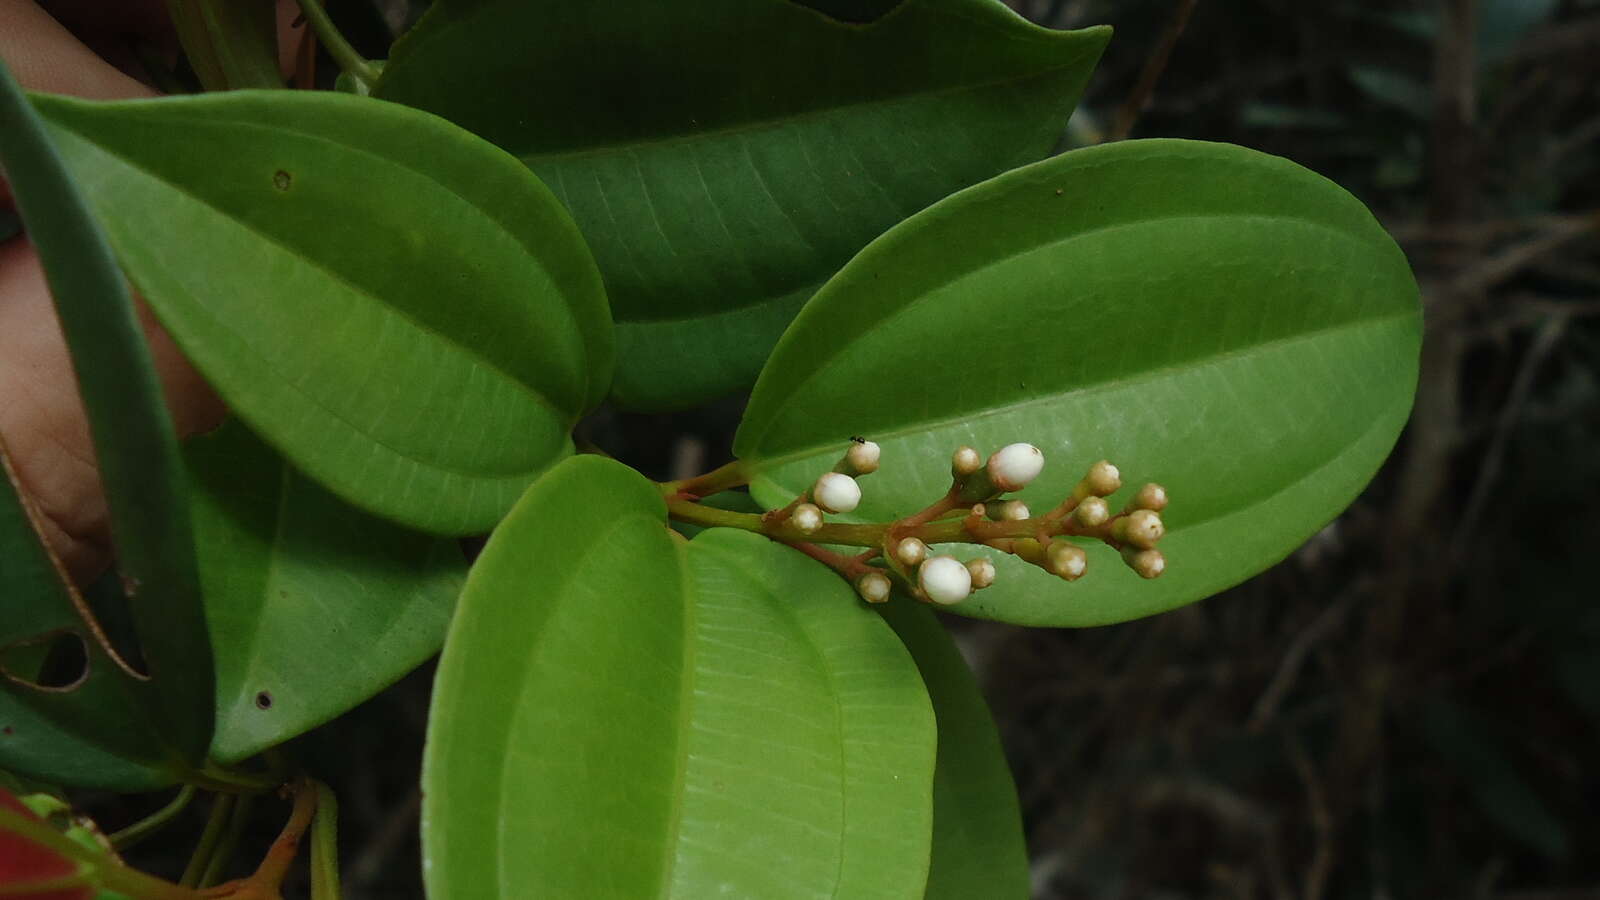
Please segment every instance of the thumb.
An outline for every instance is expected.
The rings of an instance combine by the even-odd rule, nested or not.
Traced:
[[[78,96],[94,99],[118,99],[153,96],[154,91],[108,64],[74,37],[67,29],[30,0],[0,0],[0,55],[25,89]]]

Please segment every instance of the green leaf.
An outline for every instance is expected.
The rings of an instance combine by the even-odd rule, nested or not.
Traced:
[[[273,0],[167,0],[168,8],[186,57],[204,89],[214,91],[254,88],[277,88],[283,85],[278,52],[277,3]]]
[[[176,441],[154,366],[127,287],[102,233],[39,117],[5,68],[0,65],[0,160],[46,275],[87,415],[107,504],[118,569],[127,591],[148,676],[134,691],[145,714],[154,717],[166,754],[198,765],[211,739],[213,670],[187,507],[187,490]],[[37,560],[29,562],[30,580],[37,584]]]
[[[846,583],[802,555],[747,533],[713,529],[687,544],[666,529],[660,491],[636,473],[610,460],[584,456],[564,462],[536,483],[494,535],[470,575],[439,669],[424,767],[424,853],[428,892],[432,898],[527,896],[642,897],[760,896],[920,897],[927,863],[934,739],[932,714],[911,660],[884,623],[855,600]]]
[[[504,0],[438,0],[415,29],[397,44],[374,94],[441,114],[513,152],[549,183],[583,228],[604,274],[619,327],[616,401],[640,409],[681,407],[749,386],[785,326],[820,283],[881,231],[950,192],[1045,155],[1053,148],[1110,33],[1107,27],[1064,33],[1033,26],[994,0],[906,0],[869,26],[839,21],[788,0],[702,0],[692,8],[646,0],[559,4]],[[829,1],[826,9],[859,14],[885,5]]]
[[[1155,139],[1083,149],[1013,172],[950,198],[884,235],[826,285],[785,335],[752,395],[734,452],[758,473],[752,493],[769,507],[786,501],[834,463],[850,434],[864,435],[883,445],[883,469],[863,481],[864,499],[853,518],[883,521],[916,511],[948,489],[950,452],[965,443],[987,451],[1024,440],[1045,449],[1045,473],[1020,496],[1041,513],[1066,496],[1091,463],[1105,457],[1120,465],[1129,493],[1146,480],[1168,487],[1167,573],[1143,583],[1106,546],[1091,547],[1089,575],[1071,585],[997,551],[998,583],[952,609],[963,614],[1034,625],[1094,625],[1139,617],[1198,600],[1245,579],[1285,556],[1349,504],[1386,456],[1411,408],[1421,333],[1417,290],[1402,253],[1361,204],[1329,181],[1284,160],[1229,145]]]
[[[74,172],[102,216],[129,275],[187,354],[234,410],[305,473],[355,504],[435,534],[487,531],[538,473],[570,451],[570,424],[604,394],[610,367],[610,328],[598,273],[572,221],[541,184],[511,157],[435,117],[371,99],[329,93],[248,92],[112,104],[37,97]]]
[[[937,757],[933,788],[934,822],[931,862],[925,897],[929,900],[966,900],[973,897],[1027,899],[1031,893],[1030,874],[1017,793],[992,715],[966,662],[935,614],[924,605],[900,598],[876,608],[912,654],[932,701],[938,728]]]
[[[217,654],[217,731],[210,755],[224,764],[243,759],[324,723],[383,689],[439,649],[467,566],[456,542],[428,537],[374,518],[317,487],[236,422],[217,432],[190,442],[185,451],[195,491],[194,520],[212,638]]]
[[[8,477],[0,480],[0,767],[34,778],[80,786],[129,791],[156,789],[175,777],[166,763],[162,740],[151,731],[140,684],[129,679],[108,654],[78,610],[83,599],[72,594],[50,561]],[[68,689],[37,687],[38,667],[20,672],[16,667],[19,650],[45,646],[62,635],[73,635],[81,642],[89,660],[84,677]]]

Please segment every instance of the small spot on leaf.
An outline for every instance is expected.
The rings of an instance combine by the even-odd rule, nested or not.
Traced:
[[[274,701],[272,695],[266,691],[261,691],[256,696],[254,701],[257,708],[261,710],[269,710],[272,706]]]
[[[287,171],[281,170],[277,170],[273,176],[273,183],[275,188],[280,191],[286,191],[291,187],[292,181],[292,176]]]

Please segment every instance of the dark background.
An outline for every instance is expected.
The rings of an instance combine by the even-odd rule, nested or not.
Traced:
[[[1285,156],[1338,181],[1366,202],[1404,246],[1422,286],[1428,327],[1416,411],[1391,460],[1353,507],[1284,563],[1222,596],[1141,622],[1081,631],[1032,630],[952,619],[993,706],[1019,786],[1038,898],[1487,898],[1533,900],[1600,897],[1600,606],[1592,569],[1600,538],[1600,160],[1600,3],[1595,0],[1459,0],[1296,2],[1289,0],[1011,0],[1020,13],[1056,28],[1111,23],[1117,32],[1065,141],[1087,143],[1117,132],[1230,141]],[[416,784],[431,665],[292,749],[339,791],[347,897],[420,897]],[[741,400],[681,415],[596,417],[590,437],[657,478],[724,462]],[[374,57],[421,3],[331,4],[342,25]],[[145,845],[132,861],[175,875],[204,811],[172,846]],[[283,811],[264,801],[250,848],[269,842]],[[90,806],[113,826],[143,807],[104,797]],[[1171,53],[1145,105],[1137,86],[1170,42]]]

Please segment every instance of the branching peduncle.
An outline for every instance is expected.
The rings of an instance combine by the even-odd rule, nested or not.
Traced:
[[[1073,538],[1099,541],[1120,552],[1125,563],[1143,578],[1156,578],[1165,570],[1165,558],[1155,546],[1166,530],[1159,513],[1168,503],[1163,487],[1147,483],[1114,515],[1105,498],[1123,487],[1119,470],[1106,460],[1096,462],[1062,502],[1036,518],[1023,502],[1002,497],[1031,483],[1043,467],[1043,454],[1033,445],[1013,443],[984,460],[972,447],[961,447],[952,458],[952,483],[946,494],[917,513],[884,523],[851,524],[826,522],[824,513],[848,513],[856,508],[861,495],[855,479],[877,470],[880,450],[872,441],[854,441],[836,466],[788,504],[763,514],[723,510],[695,502],[702,497],[749,481],[738,462],[698,477],[661,485],[672,520],[708,527],[730,527],[757,533],[791,546],[829,566],[852,583],[868,602],[886,602],[895,582],[919,600],[953,605],[993,582],[996,568],[984,555],[962,563],[947,555],[931,555],[930,545],[968,542],[1010,554],[1071,582],[1085,574],[1088,556]],[[851,557],[820,545],[843,545],[868,548]]]
[[[692,478],[660,483],[660,488],[669,501],[676,499],[696,500],[737,487],[743,486],[749,483],[750,477],[746,472],[741,461],[736,460],[709,472]]]

